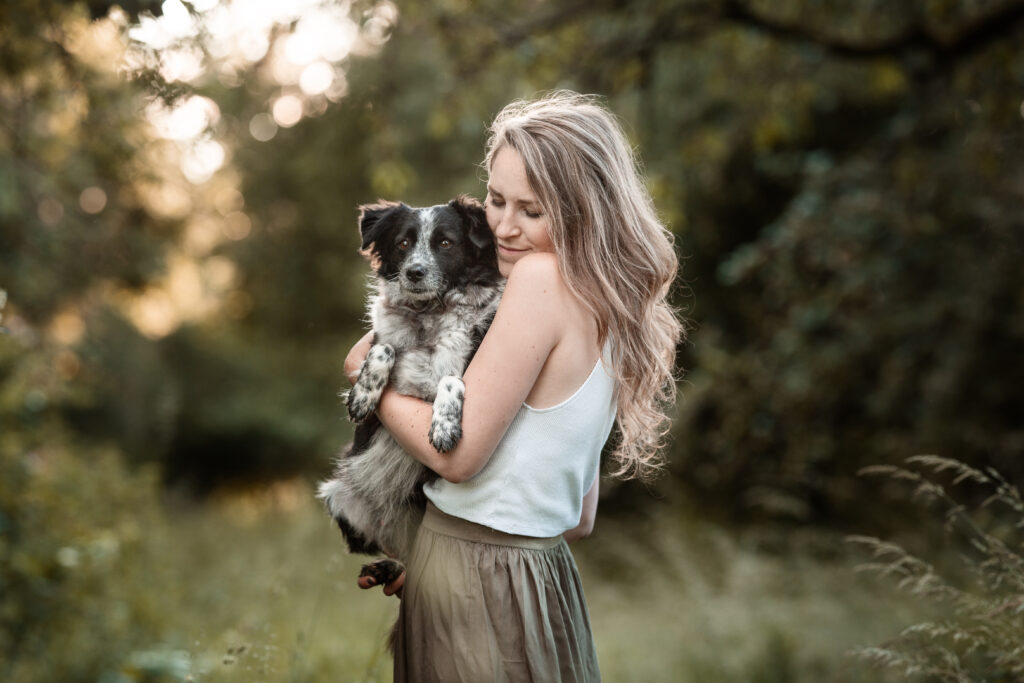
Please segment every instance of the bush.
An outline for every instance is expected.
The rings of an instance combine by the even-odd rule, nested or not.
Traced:
[[[0,678],[8,682],[94,679],[102,672],[117,666],[119,658],[148,641],[157,630],[158,611],[153,601],[128,599],[124,587],[129,581],[152,585],[158,565],[148,551],[165,530],[158,503],[158,478],[154,469],[127,470],[116,448],[98,445],[85,446],[75,440],[61,422],[57,406],[70,390],[60,377],[54,351],[42,346],[27,345],[7,335],[0,335],[0,587]]]

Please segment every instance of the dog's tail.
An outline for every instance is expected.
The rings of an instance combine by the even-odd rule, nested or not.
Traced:
[[[350,552],[364,554],[379,554],[381,550],[379,546],[355,528],[344,513],[344,505],[347,489],[343,481],[338,477],[321,482],[318,488],[317,497],[324,501],[327,510],[338,526],[348,546]]]

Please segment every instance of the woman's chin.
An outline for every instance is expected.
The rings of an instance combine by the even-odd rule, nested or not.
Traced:
[[[512,253],[504,253],[499,249],[498,260],[499,271],[503,276],[507,278],[511,272],[515,264],[530,252],[529,250],[522,250]]]
[[[509,261],[499,258],[498,261],[498,269],[503,278],[508,278],[511,272],[514,265],[514,261]]]

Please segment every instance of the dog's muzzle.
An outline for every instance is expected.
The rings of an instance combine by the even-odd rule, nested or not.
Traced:
[[[407,281],[411,283],[418,283],[422,281],[426,275],[426,270],[423,266],[413,265],[404,269],[403,274]]]
[[[416,300],[421,300],[433,298],[439,295],[443,284],[443,278],[426,266],[420,263],[413,263],[405,266],[400,272],[399,283],[402,293],[409,298]]]

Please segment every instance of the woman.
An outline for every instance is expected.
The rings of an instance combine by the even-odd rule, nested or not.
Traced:
[[[562,91],[536,101],[510,103],[492,123],[485,162],[489,174],[485,212],[498,246],[499,269],[509,279],[494,321],[466,372],[462,439],[452,452],[440,454],[427,441],[432,405],[388,389],[377,410],[384,425],[411,455],[441,476],[425,488],[429,506],[404,577],[384,589],[387,594],[403,588],[395,646],[395,680],[464,681],[492,680],[593,681],[600,677],[579,576],[566,543],[591,533],[597,505],[599,455],[615,420],[619,428],[613,474],[626,478],[650,474],[661,464],[658,451],[667,430],[666,408],[674,399],[673,363],[682,328],[665,299],[678,267],[670,233],[660,224],[626,139],[613,115],[593,98]],[[351,351],[345,365],[352,375],[366,355],[368,337]]]

